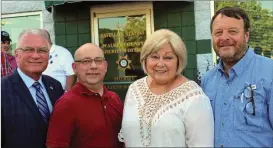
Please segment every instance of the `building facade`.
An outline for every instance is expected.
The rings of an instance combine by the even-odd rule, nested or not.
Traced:
[[[48,2],[46,6],[51,13],[53,13],[55,33],[55,43],[70,49],[72,55],[78,47],[85,43],[90,42],[95,43],[104,49],[105,55],[108,62],[108,72],[105,78],[105,83],[109,89],[118,93],[122,99],[125,97],[126,90],[131,83],[145,75],[141,68],[139,60],[140,50],[147,36],[156,30],[164,28],[169,29],[177,33],[185,42],[188,53],[188,63],[186,68],[183,73],[187,78],[197,81],[199,74],[206,70],[212,63],[213,59],[209,27],[211,15],[211,2],[207,1],[194,1],[158,2],[95,2],[84,1],[80,2]]]
[[[52,36],[52,39],[55,40],[54,24],[53,15],[53,14],[48,11],[45,7],[44,1],[1,1],[1,30],[7,31],[10,35],[12,42],[11,41],[12,49],[11,54],[15,53],[13,52],[16,47],[17,41],[17,39],[20,33],[23,29],[30,28],[43,28],[48,30]]]
[[[199,82],[200,77],[216,63],[216,56],[212,49],[210,29],[210,20],[218,4],[211,1],[200,1],[186,0],[184,1],[174,1],[170,2],[166,1],[135,2],[129,1],[30,1],[1,1],[2,11],[1,25],[2,29],[10,33],[12,40],[12,48],[15,49],[19,33],[24,29],[29,28],[43,28],[48,30],[51,35],[52,40],[57,44],[66,47],[73,55],[77,48],[85,43],[92,42],[104,49],[105,55],[109,65],[107,74],[105,79],[105,83],[109,89],[116,92],[124,99],[127,88],[135,80],[145,76],[141,68],[139,60],[140,52],[142,46],[147,36],[156,30],[164,28],[169,29],[175,32],[184,40],[187,49],[188,63],[186,69],[182,72],[188,78]],[[258,32],[256,27],[252,29],[260,34],[254,38],[260,37],[265,29],[272,28],[273,24],[264,23],[259,25],[264,16],[269,17],[273,17],[267,15],[255,16],[253,20],[254,25],[262,26]],[[273,7],[268,7],[268,3],[261,1],[259,5],[268,10],[272,13]],[[246,8],[251,15],[258,10],[253,10],[249,1]],[[264,54],[266,52],[259,51],[255,44],[255,52]],[[268,43],[267,38],[262,38],[262,43]],[[229,5],[233,2],[223,1]]]
[[[35,2],[19,1],[2,1],[2,29],[8,31],[11,35],[13,42],[13,49],[15,48],[17,38],[21,30],[28,28],[43,28],[48,30],[56,44],[66,47],[73,55],[77,48],[85,43],[91,42],[99,45],[104,49],[105,55],[109,65],[107,74],[105,79],[105,83],[109,89],[115,91],[123,98],[129,85],[137,79],[145,75],[141,68],[139,60],[140,50],[147,36],[156,30],[164,28],[169,29],[177,33],[184,41],[186,45],[188,53],[188,63],[186,68],[182,73],[190,79],[197,81],[203,71],[204,73],[209,65],[213,65],[213,57],[210,36],[209,26],[213,5],[208,1],[201,1],[147,2],[106,2],[102,1],[98,2],[84,1],[75,2],[51,1],[46,2],[40,1]],[[25,23],[15,23],[23,20]],[[11,25],[16,24],[17,26]]]

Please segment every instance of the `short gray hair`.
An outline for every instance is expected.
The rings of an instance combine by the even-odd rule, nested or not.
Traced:
[[[149,36],[147,38],[142,48],[140,56],[140,60],[142,67],[143,71],[147,74],[146,64],[146,60],[148,56],[152,53],[156,52],[167,43],[169,43],[173,50],[176,55],[177,55],[178,59],[178,63],[177,74],[179,74],[185,69],[187,62],[187,51],[184,43],[182,39],[175,33],[167,29],[161,29],[156,31]]]
[[[52,44],[50,33],[45,29],[42,29],[42,31],[44,31],[46,37],[49,43]]]
[[[19,48],[21,43],[20,44],[21,39],[25,37],[25,36],[29,34],[38,35],[44,38],[48,41],[48,36],[46,32],[42,29],[38,29],[37,28],[33,29],[26,29],[21,32],[18,38],[18,43],[16,47]],[[49,41],[47,46],[48,46],[49,49]]]

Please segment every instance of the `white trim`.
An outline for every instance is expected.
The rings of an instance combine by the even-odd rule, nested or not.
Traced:
[[[153,9],[153,5],[152,2],[129,2],[131,3],[127,2],[129,3],[120,3],[104,5],[95,6],[91,7],[91,12],[102,13],[116,12],[123,11],[137,10],[142,9]]]
[[[98,18],[111,17],[120,16],[129,15],[146,14],[146,36],[150,35],[153,31],[154,33],[153,8],[153,3],[151,2],[129,2],[131,3],[126,3],[114,4],[95,6],[91,7],[90,13],[91,19],[90,18],[91,24],[91,33],[92,43],[99,44],[98,41],[98,25],[97,27],[98,21],[97,23]],[[94,12],[96,15],[96,17],[94,17]]]
[[[36,15],[40,15],[40,28],[43,28],[43,18],[42,11],[36,11],[34,12],[28,12],[16,13],[6,14],[2,14],[2,18],[9,18],[16,17],[29,16]]]
[[[216,66],[217,60],[217,56],[213,48],[213,40],[211,36],[211,41],[212,49],[211,47],[213,62],[212,60],[213,64],[215,64]],[[211,20],[212,18],[213,17],[215,12],[214,7],[215,3],[214,5],[214,1],[210,1],[211,15]]]
[[[42,11],[36,11],[34,12],[28,12],[16,13],[6,14],[2,14],[2,18],[15,17],[23,16],[36,15],[42,15]]]
[[[43,29],[43,14],[41,10],[40,17],[40,28]]]

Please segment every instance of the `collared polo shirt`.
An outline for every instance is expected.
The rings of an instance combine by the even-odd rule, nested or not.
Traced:
[[[63,95],[58,101],[55,105],[53,111],[49,125],[46,145],[49,147],[59,147],[82,148],[105,147],[109,147],[114,148],[122,146],[118,139],[118,134],[120,130],[122,119],[122,114],[123,106],[121,101],[117,94],[113,92],[109,91],[104,86],[104,92],[102,97],[97,93],[92,92],[83,85],[81,83],[77,83],[72,89]]]
[[[216,147],[273,147],[273,60],[259,55],[256,55],[253,50],[249,48],[244,57],[233,66],[228,72],[229,78],[224,73],[222,61],[213,69],[208,72],[202,77],[201,86],[210,99],[214,114],[215,126],[215,137],[214,141]],[[250,85],[253,91],[254,105],[251,101],[251,92]],[[253,109],[255,109],[255,115],[253,115]]]

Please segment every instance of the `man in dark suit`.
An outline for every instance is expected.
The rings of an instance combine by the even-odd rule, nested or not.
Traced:
[[[52,108],[57,99],[59,99],[64,92],[60,83],[56,80],[48,76],[42,75],[42,72],[47,68],[49,56],[49,44],[45,35],[41,29],[29,29],[24,31],[20,34],[15,54],[15,56],[18,67],[11,75],[1,79],[1,106],[2,116],[1,114],[2,121],[1,142],[2,148],[45,148],[45,143],[49,119]]]

